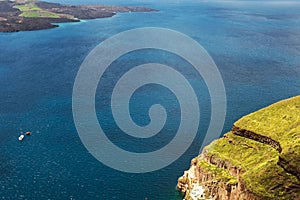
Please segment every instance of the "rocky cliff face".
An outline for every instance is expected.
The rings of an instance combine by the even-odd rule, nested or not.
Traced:
[[[231,131],[205,148],[202,153],[191,161],[191,165],[189,170],[185,171],[183,176],[179,178],[177,188],[183,193],[186,200],[210,199],[219,200],[265,200],[272,199],[300,200],[300,96],[281,101],[244,117],[235,123]],[[199,186],[204,190],[198,190]]]

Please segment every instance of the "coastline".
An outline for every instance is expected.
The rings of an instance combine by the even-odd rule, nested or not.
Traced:
[[[55,28],[59,27],[58,23],[66,23],[79,22],[83,20],[105,18],[109,18],[114,16],[118,13],[143,12],[152,12],[157,10],[143,7],[127,6],[118,6],[96,5],[70,5],[54,3],[50,3],[42,1],[26,1],[21,3],[17,1],[3,0],[5,1],[0,1],[0,32],[15,32],[24,31],[41,30],[46,29]]]
[[[300,161],[299,157],[300,139],[299,130],[300,96],[294,97],[280,101],[243,117],[234,123],[232,129],[221,138],[206,146],[200,155],[191,160],[190,168],[178,179],[177,189],[184,195],[184,199],[189,200],[207,199],[212,200],[240,200],[245,199],[249,200],[282,199],[300,199],[300,169],[299,165]]]

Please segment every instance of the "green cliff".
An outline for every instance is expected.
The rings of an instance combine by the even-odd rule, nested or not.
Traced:
[[[203,150],[202,154],[192,160],[191,167],[183,176],[178,179],[178,189],[185,194],[185,199],[206,199],[235,200],[244,199],[251,200],[251,199],[260,200],[277,199],[284,200],[300,199],[300,95],[289,99],[278,102],[270,106],[248,115],[235,122],[231,131],[219,139],[213,142]],[[204,194],[205,198],[201,198],[193,191],[196,186],[200,186],[204,188]]]

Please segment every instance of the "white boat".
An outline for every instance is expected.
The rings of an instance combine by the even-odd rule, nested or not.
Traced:
[[[24,139],[24,135],[20,135],[18,139],[20,140],[18,141],[22,141]]]

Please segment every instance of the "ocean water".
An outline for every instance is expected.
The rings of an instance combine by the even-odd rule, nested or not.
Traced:
[[[175,162],[160,170],[148,173],[136,174],[120,172],[110,168],[97,161],[85,148],[80,140],[75,127],[72,114],[72,91],[75,78],[81,64],[90,51],[105,39],[122,31],[143,27],[162,27],[182,32],[197,41],[209,52],[219,69],[225,85],[227,98],[226,119],[222,134],[229,131],[233,123],[242,116],[284,98],[299,95],[300,89],[300,3],[296,1],[198,1],[177,1],[173,2],[137,1],[98,1],[94,0],[87,3],[104,3],[148,6],[160,11],[149,13],[124,13],[105,19],[88,20],[78,23],[60,24],[59,28],[47,30],[13,33],[0,33],[0,137],[0,199],[107,199],[130,200],[134,199],[165,200],[178,200],[182,198],[175,189],[177,179],[189,166],[190,160],[197,155],[210,120],[210,97],[204,81],[186,61],[170,53],[154,50],[141,50],[121,57],[112,64],[99,83],[96,98],[96,108],[98,118],[109,139],[125,150],[136,152],[151,152],[168,144],[175,134],[180,122],[180,111],[177,99],[168,89],[154,84],[140,88],[134,95],[130,104],[132,118],[137,124],[144,125],[149,124],[148,110],[151,105],[159,103],[166,108],[168,115],[167,123],[162,131],[154,137],[145,140],[129,137],[120,130],[114,121],[109,107],[110,97],[113,86],[121,75],[134,66],[145,63],[158,62],[172,66],[186,77],[196,91],[201,112],[200,125],[196,138],[188,150]],[[30,130],[33,134],[22,142],[18,141],[19,132]],[[63,1],[55,0],[59,2],[76,4],[87,2],[73,0]]]

